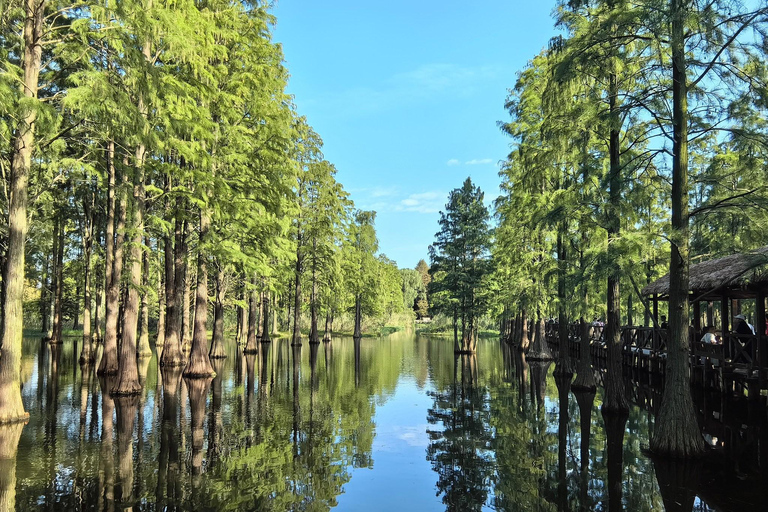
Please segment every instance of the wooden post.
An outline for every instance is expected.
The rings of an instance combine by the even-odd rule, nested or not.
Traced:
[[[697,340],[700,335],[702,329],[701,326],[701,313],[700,302],[697,300],[693,302],[694,318],[694,339]]]
[[[757,338],[755,355],[757,363],[759,388],[757,393],[759,396],[760,390],[764,388],[765,380],[765,370],[766,366],[764,345],[765,341],[766,321],[765,292],[762,288],[757,291],[756,306],[756,317],[755,330]]]
[[[721,338],[724,348],[724,354],[727,359],[731,354],[730,345],[729,330],[730,320],[728,310],[728,302],[727,291],[723,290],[721,298]]]
[[[653,294],[653,318],[654,318],[652,334],[652,347],[654,348],[659,346],[659,338],[660,334],[659,331],[660,325],[658,311],[658,294]]]
[[[707,318],[707,325],[715,326],[714,325],[714,306],[713,301],[709,300],[708,302],[707,300],[707,312],[706,310]]]

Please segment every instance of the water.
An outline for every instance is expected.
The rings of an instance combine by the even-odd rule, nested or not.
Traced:
[[[700,464],[654,462],[644,454],[658,401],[658,388],[642,385],[627,385],[635,405],[628,418],[604,418],[600,412],[601,393],[576,395],[551,375],[555,364],[525,363],[494,340],[480,342],[477,356],[454,359],[451,341],[397,334],[381,339],[336,339],[330,344],[292,348],[286,340],[275,341],[258,355],[241,357],[231,345],[228,358],[217,363],[215,380],[184,381],[177,373],[159,371],[155,356],[139,364],[145,392],[139,398],[112,400],[108,393],[112,383],[80,371],[73,339],[58,347],[26,339],[23,363],[23,398],[31,417],[27,426],[0,428],[0,510],[304,510],[312,511],[441,510],[765,510],[766,414],[764,403],[730,402],[697,397],[703,425],[721,447],[715,456]]]

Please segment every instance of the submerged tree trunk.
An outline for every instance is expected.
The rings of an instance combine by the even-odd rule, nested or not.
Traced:
[[[124,196],[124,187],[120,187],[120,197],[117,196],[116,173],[114,142],[110,140],[108,144],[107,157],[107,162],[109,186],[108,193],[108,212],[106,232],[105,287],[106,299],[106,313],[104,345],[98,375],[111,375],[117,373],[118,369],[117,347],[120,283],[122,272],[122,262],[126,208]],[[116,216],[119,221],[116,227]],[[119,213],[115,212],[119,208]]]
[[[670,243],[671,248],[670,261],[669,320],[668,355],[665,376],[665,383],[659,412],[650,441],[651,450],[659,454],[681,458],[697,456],[704,452],[705,446],[699,428],[690,390],[689,347],[689,254],[688,169],[688,112],[684,21],[686,13],[686,2],[682,0],[670,0],[671,24],[671,55],[673,75],[673,140],[672,190],[671,201],[672,209]]]
[[[200,215],[200,247],[198,251],[197,281],[195,300],[194,332],[192,337],[191,350],[188,364],[183,374],[185,378],[201,378],[212,377],[214,373],[208,355],[207,338],[208,282],[207,258],[205,250],[208,239],[210,220],[207,213],[201,210]]]
[[[160,365],[174,367],[186,365],[186,360],[181,348],[180,327],[180,287],[177,281],[182,274],[184,253],[182,251],[183,229],[182,220],[177,216],[175,221],[173,242],[170,235],[166,235],[165,242],[165,286],[166,308],[166,324],[165,343],[163,347]],[[170,190],[170,179],[167,180],[166,190]],[[181,199],[177,199],[177,208],[181,207]]]
[[[257,341],[257,309],[258,311],[256,284],[257,284],[257,279],[255,275],[252,278],[252,287],[249,298],[249,306],[247,328],[247,339],[245,348],[243,352],[247,354],[252,354],[257,353],[259,349]]]
[[[571,377],[573,373],[569,353],[570,347],[568,321],[566,311],[566,305],[567,253],[565,245],[564,235],[568,229],[568,222],[563,222],[557,234],[558,270],[558,328],[559,348],[557,365],[554,372],[559,375]]]
[[[191,313],[190,309],[191,297],[191,285],[192,277],[189,270],[188,251],[188,224],[186,219],[183,224],[183,232],[184,234],[182,243],[183,249],[183,259],[182,276],[179,283],[177,275],[177,286],[183,286],[182,297],[182,316],[181,339],[182,350],[186,353],[190,350],[191,342]]]
[[[135,155],[133,194],[133,208],[132,225],[133,237],[130,249],[130,284],[128,288],[128,297],[125,304],[122,337],[119,353],[119,381],[112,394],[125,396],[139,394],[142,388],[138,380],[137,357],[137,342],[138,324],[141,301],[139,292],[143,284],[143,244],[145,200],[144,169],[145,147],[140,143],[136,148]],[[144,107],[140,98],[139,103],[139,110],[143,112]]]
[[[40,302],[41,329],[43,338],[50,338],[51,334],[51,319],[50,315],[52,286],[51,277],[52,270],[51,267],[51,255],[47,253],[43,268]]]
[[[629,406],[624,389],[622,359],[622,345],[619,321],[620,317],[619,294],[619,281],[617,276],[610,276],[608,280],[607,300],[608,305],[606,329],[604,338],[607,346],[607,370],[605,376],[605,400],[602,406],[602,410],[616,413],[629,411]]]
[[[92,300],[91,295],[91,260],[94,222],[93,219],[93,195],[90,198],[83,201],[84,215],[84,221],[82,239],[83,250],[84,280],[83,290],[84,300],[83,327],[83,345],[81,351],[81,355],[79,360],[80,364],[88,365],[94,361],[94,354],[92,348],[91,321],[91,304]]]
[[[262,332],[261,343],[271,343],[270,328],[270,307],[270,295],[268,291],[264,291],[262,295],[262,301],[263,305],[262,310],[262,315],[263,315],[260,319],[262,323]]]
[[[622,373],[622,347],[620,319],[621,310],[620,283],[621,270],[617,262],[612,261],[607,281],[607,317],[604,337],[608,354],[608,366],[605,378],[606,392],[602,410],[617,413],[629,411],[629,405],[624,392]],[[608,250],[610,255],[617,251],[616,246],[621,239],[620,208],[622,201],[622,171],[620,159],[620,123],[618,77],[614,62],[616,58],[611,58],[611,72],[609,78],[609,119],[611,124],[609,134],[609,200],[607,220]]]
[[[59,210],[56,215],[56,230],[54,244],[54,285],[53,289],[54,297],[54,304],[53,325],[51,343],[62,343],[63,321],[62,301],[63,299],[63,276],[64,232],[64,221],[62,212]]]
[[[302,266],[300,249],[297,248],[297,260],[295,266],[294,300],[293,317],[293,324],[292,345],[299,346],[301,345],[301,309],[301,278]],[[298,243],[300,246],[301,240],[300,235]]]
[[[552,355],[548,347],[546,342],[545,325],[545,321],[541,314],[540,310],[537,309],[537,319],[535,327],[533,344],[527,355],[527,360],[532,361],[548,361],[553,359]]]
[[[258,343],[262,339],[264,331],[264,309],[263,292],[258,293],[258,315],[259,321],[257,325],[257,329],[256,340]]]
[[[324,331],[323,342],[330,342],[331,340],[331,332],[330,328],[331,316],[330,312],[327,312],[325,318],[325,327]]]
[[[149,266],[149,262],[147,252],[150,246],[150,240],[146,236],[145,241],[146,250],[142,252],[142,289],[143,291],[141,299],[140,320],[139,324],[140,328],[140,332],[137,353],[138,357],[150,357],[152,353],[151,347],[149,341],[149,311],[148,294],[146,291],[148,286]]]
[[[157,291],[158,295],[158,319],[157,328],[156,347],[162,347],[165,343],[165,332],[166,310],[164,273],[163,269],[160,265],[158,268],[158,287]],[[157,247],[158,253],[160,248],[159,240],[157,240]]]
[[[312,344],[320,343],[318,328],[317,292],[317,270],[316,268],[317,264],[316,260],[317,242],[316,237],[313,237],[313,249],[312,272],[312,284],[310,304],[310,315],[311,319],[309,341]]]
[[[21,385],[20,381],[23,327],[23,306],[25,263],[25,246],[28,228],[27,212],[28,200],[28,186],[32,155],[35,143],[34,134],[37,108],[26,108],[23,112],[13,142],[13,156],[10,175],[8,213],[8,245],[4,279],[3,327],[0,360],[0,424],[19,421],[27,418],[21,398]],[[29,98],[37,98],[37,93],[42,51],[41,41],[43,19],[46,1],[28,0],[25,5],[24,46],[21,67],[23,76],[22,93]]]
[[[95,278],[97,285],[96,300],[94,306],[94,322],[93,326],[94,336],[94,341],[97,343],[103,343],[103,334],[102,327],[104,320],[104,310],[105,292],[104,285],[105,281],[102,275],[96,274]]]
[[[520,350],[527,353],[530,347],[529,328],[529,323],[528,310],[525,308],[523,308],[521,314],[521,322],[520,345]]]
[[[212,343],[209,355],[210,359],[219,359],[227,357],[224,347],[224,300],[225,294],[224,269],[219,261],[216,277],[216,299],[214,307],[214,321],[212,339]]]
[[[353,337],[359,340],[362,336],[361,327],[361,298],[358,293],[355,298],[355,323]]]

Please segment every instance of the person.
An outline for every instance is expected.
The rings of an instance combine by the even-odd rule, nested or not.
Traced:
[[[743,314],[739,314],[734,317],[734,321],[736,322],[734,331],[736,334],[747,335],[753,335],[754,333],[752,328],[747,322]]]
[[[661,323],[660,328],[663,329],[668,329],[667,317],[664,315],[662,315],[661,318]]]
[[[705,344],[719,344],[717,337],[714,333],[715,329],[713,325],[708,325],[704,330],[704,334],[702,338],[701,337],[701,342]]]

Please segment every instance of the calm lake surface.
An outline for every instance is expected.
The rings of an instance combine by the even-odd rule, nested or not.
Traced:
[[[633,510],[766,510],[768,442],[765,404],[697,396],[701,422],[713,444],[721,446],[714,456],[699,464],[654,462],[644,454],[658,401],[658,387],[627,384],[635,405],[628,418],[604,418],[600,411],[601,395],[573,394],[568,383],[553,377],[554,364],[527,363],[496,340],[480,341],[477,357],[454,358],[451,340],[397,333],[383,339],[334,339],[331,344],[292,346],[284,339],[263,346],[260,355],[241,356],[232,343],[227,359],[216,362],[216,379],[185,381],[177,372],[159,371],[155,356],[139,363],[145,392],[138,398],[113,400],[108,393],[113,384],[79,368],[74,339],[56,347],[33,339],[25,341],[23,397],[31,418],[26,426],[0,428],[0,510],[330,510],[456,510]]]

